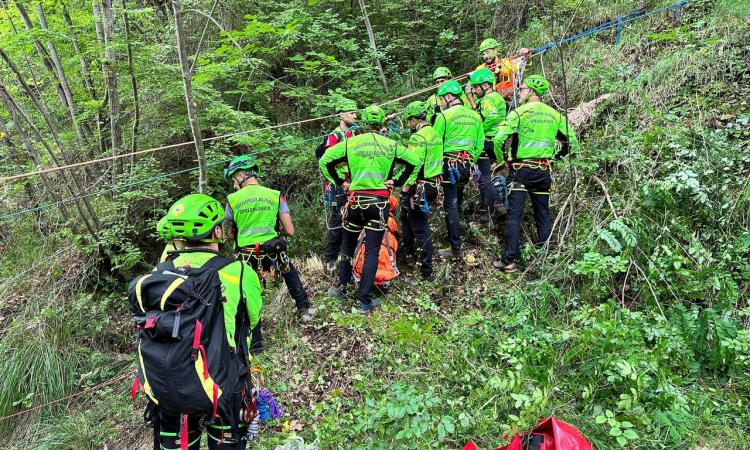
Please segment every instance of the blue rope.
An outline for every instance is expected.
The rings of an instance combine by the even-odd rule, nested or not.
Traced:
[[[101,190],[68,198],[55,202],[43,204],[33,208],[24,209],[9,213],[0,217],[0,222],[19,217],[35,212],[40,211],[86,198],[99,196],[106,193],[120,191],[132,187],[144,185],[159,180],[194,171],[199,169],[199,166],[189,168],[158,175],[134,182],[118,185],[114,187]],[[266,153],[275,150],[286,150],[294,146],[281,146],[254,153],[258,154]],[[207,164],[208,167],[225,164],[231,160],[231,158],[214,161]],[[298,145],[326,136],[330,133],[305,139],[301,141]]]
[[[603,31],[614,28],[616,29],[616,43],[619,43],[620,33],[624,25],[633,21],[649,17],[671,10],[675,12],[678,18],[682,10],[687,6],[688,0],[681,0],[680,2],[648,12],[644,11],[635,11],[618,17],[610,21],[569,37],[533,49],[533,53],[537,54],[545,52],[560,45],[566,44],[581,38],[602,32]]]

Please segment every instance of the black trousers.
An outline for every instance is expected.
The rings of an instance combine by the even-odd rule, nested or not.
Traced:
[[[387,221],[388,198],[357,196],[357,200],[348,206],[346,211],[347,217],[343,225],[341,252],[338,268],[339,284],[345,286],[352,283],[352,262],[359,235],[364,229],[365,235],[364,242],[365,254],[359,288],[359,299],[362,304],[372,304],[372,291],[377,270],[380,249]]]
[[[284,280],[288,290],[291,296],[295,301],[296,306],[299,311],[310,307],[310,301],[302,282],[298,271],[291,261],[288,262],[288,271],[284,272],[277,269],[277,273],[280,273]],[[267,255],[262,255],[259,259],[252,256],[248,258],[254,270],[258,271],[259,267],[266,271],[270,271],[273,264],[272,259]]]
[[[482,209],[490,214],[493,213],[495,204],[497,200],[497,194],[491,183],[491,169],[492,161],[490,157],[493,153],[492,146],[494,145],[492,141],[485,141],[484,146],[484,150],[477,163],[478,168],[480,172],[479,185],[480,196]]]
[[[549,192],[552,182],[550,170],[524,167],[516,170],[511,167],[508,178],[511,187],[509,195],[509,207],[506,231],[506,247],[502,257],[503,261],[514,262],[519,257],[521,224],[527,196],[530,198],[537,230],[537,245],[542,245],[550,238],[551,226],[549,210]]]
[[[330,219],[328,223],[326,252],[325,254],[326,262],[336,261],[339,254],[342,241],[342,209],[345,205],[347,200],[346,193],[342,187],[335,185],[331,185],[332,192],[331,205],[332,211]]]
[[[460,210],[461,212],[465,186],[469,182],[470,175],[470,168],[469,163],[460,163],[456,166],[459,174],[453,173],[453,183],[452,183],[447,159],[444,163],[443,178],[444,204],[445,220],[449,241],[451,246],[454,250],[461,249],[462,243],[460,228]]]
[[[181,421],[179,416],[172,416],[159,411],[158,413],[158,427],[154,429],[155,450],[179,450],[181,446],[181,438],[180,434],[181,426]],[[238,441],[233,440],[228,426],[217,423],[206,427],[206,433],[208,436],[208,450],[244,450],[246,447],[246,442],[243,438]],[[200,448],[202,433],[200,427],[200,417],[188,416],[188,450],[199,450]],[[244,438],[246,431],[246,426],[242,426],[239,431],[240,435]],[[219,443],[224,433],[224,442],[220,444]]]
[[[413,208],[401,208],[401,243],[399,249],[403,254],[413,254],[415,243],[419,251],[420,273],[425,278],[431,276],[433,271],[432,261],[434,249],[428,222],[429,217],[429,213],[425,213],[423,207],[423,198],[418,194]],[[437,196],[437,188],[430,184],[424,183],[424,195],[428,204],[433,203]],[[411,187],[409,194],[413,199],[419,189],[416,185]]]

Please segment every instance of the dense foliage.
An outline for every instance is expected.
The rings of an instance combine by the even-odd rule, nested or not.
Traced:
[[[313,150],[321,134],[335,126],[333,119],[207,141],[208,193],[222,199],[231,187],[221,177],[222,164],[242,143],[264,158],[264,181],[287,193],[298,230],[292,246],[320,314],[311,328],[296,324],[286,290],[271,287],[264,297],[269,350],[256,360],[287,410],[287,420],[264,428],[259,447],[273,448],[295,432],[323,448],[457,448],[470,438],[489,449],[509,433],[530,428],[538,417],[553,414],[579,427],[597,448],[750,448],[748,413],[750,398],[750,341],[748,295],[750,267],[750,8],[742,2],[695,0],[678,16],[666,13],[626,26],[616,44],[614,31],[588,37],[535,58],[529,72],[545,73],[554,86],[548,100],[563,110],[606,95],[578,128],[584,148],[555,169],[553,247],[542,253],[527,245],[523,251],[524,272],[515,277],[498,276],[488,265],[503,246],[502,219],[492,232],[467,224],[468,240],[482,263],[472,270],[441,263],[435,284],[411,284],[406,272],[389,294],[383,314],[363,319],[323,294],[329,284],[317,259],[325,227]],[[638,8],[663,6],[669,2],[562,0],[551,2],[365,1],[378,51],[371,49],[358,2],[315,0],[289,2],[182,0],[186,47],[194,67],[191,86],[204,139],[331,114],[334,102],[345,95],[362,105],[392,99],[429,85],[433,68],[445,64],[457,75],[475,68],[479,41],[496,36],[507,52],[542,45]],[[154,234],[155,222],[174,199],[196,188],[195,147],[186,145],[0,185],[0,353],[0,417],[109,381],[131,368],[132,335],[124,300],[124,281],[152,265],[163,247]],[[192,140],[176,46],[173,6],[169,1],[2,0],[0,32],[0,177]],[[0,436],[14,449],[131,448],[150,445],[148,433],[122,382],[0,423]],[[434,229],[441,229],[442,215],[433,213]],[[403,102],[387,104],[388,112],[398,111]],[[384,67],[385,89],[374,60]]]

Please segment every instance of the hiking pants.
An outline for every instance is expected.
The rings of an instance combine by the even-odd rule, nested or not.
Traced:
[[[469,180],[469,173],[470,171],[468,163],[459,163],[458,168],[459,172],[457,176],[454,172],[454,178],[455,184],[451,182],[447,159],[444,163],[443,180],[445,221],[450,245],[452,249],[457,250],[461,248],[462,243],[460,229],[460,213],[462,206],[464,193],[464,189]]]
[[[280,273],[284,280],[288,290],[291,296],[294,300],[298,311],[309,308],[310,304],[309,298],[303,285],[298,271],[291,261],[289,261],[289,267],[287,271],[283,272],[277,269],[277,273]],[[267,255],[262,255],[260,259],[253,257],[248,258],[254,270],[258,271],[259,266],[265,271],[270,271],[273,264],[272,259]]]
[[[492,161],[489,156],[493,154],[492,146],[494,145],[492,141],[485,141],[484,146],[484,151],[478,160],[477,165],[480,172],[479,187],[481,203],[481,207],[483,211],[487,211],[489,215],[493,214],[495,202],[497,201],[497,194],[491,183],[492,174],[491,173],[491,167]]]
[[[541,246],[550,238],[551,228],[549,209],[549,192],[552,182],[550,170],[538,168],[523,167],[517,170],[510,168],[508,179],[510,183],[509,204],[506,232],[506,247],[501,259],[506,262],[515,262],[519,255],[521,225],[527,195],[530,197],[537,229],[537,236],[536,245]]]
[[[338,266],[339,284],[344,287],[352,282],[352,262],[359,235],[364,229],[365,235],[364,241],[365,253],[359,288],[359,299],[362,304],[371,304],[374,281],[378,266],[379,254],[387,222],[388,199],[370,196],[357,196],[355,201],[347,206],[346,219],[343,224],[341,255]]]
[[[327,243],[325,257],[326,262],[336,261],[339,254],[342,241],[342,209],[346,204],[347,198],[343,187],[335,185],[331,185],[332,193],[332,202],[330,206],[332,211],[328,224],[327,235]]]
[[[179,450],[181,446],[180,435],[181,425],[180,417],[168,415],[158,410],[158,427],[154,427],[154,450]],[[223,443],[219,444],[223,432],[229,429],[229,426],[216,423],[206,427],[206,432],[208,436],[208,450],[244,450],[247,442],[243,439],[247,429],[246,425],[240,428],[239,433],[243,438],[239,441],[233,441],[229,433],[225,434],[225,439]],[[202,433],[200,427],[201,416],[188,416],[188,450],[200,450]]]
[[[424,212],[423,205],[423,201],[418,195],[414,202],[414,208],[401,208],[401,235],[402,241],[400,249],[403,248],[403,254],[407,255],[413,253],[415,242],[419,251],[420,273],[423,278],[431,277],[433,270],[432,262],[433,254],[433,245],[428,222],[429,217],[429,213]],[[433,203],[437,196],[437,191],[436,187],[428,183],[424,183],[424,194],[428,204]],[[409,195],[413,197],[417,191],[417,186],[412,186]]]

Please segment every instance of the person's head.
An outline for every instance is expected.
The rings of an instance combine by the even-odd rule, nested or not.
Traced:
[[[470,82],[474,95],[481,98],[488,94],[494,89],[495,75],[491,70],[484,68],[486,69],[481,69],[473,73],[470,77]]]
[[[385,122],[385,112],[380,106],[376,105],[370,105],[365,108],[362,113],[361,122],[372,130],[380,130],[383,126]]]
[[[484,63],[488,65],[494,63],[498,55],[498,51],[499,43],[493,38],[488,38],[481,42],[479,50],[481,58]]]
[[[427,106],[423,101],[413,101],[406,106],[402,113],[402,119],[407,126],[413,131],[418,129],[421,124],[426,122]]]
[[[255,158],[249,155],[241,155],[232,159],[224,170],[224,175],[227,180],[232,180],[233,182],[234,189],[239,190],[249,181],[256,179],[260,173],[259,165]]]
[[[356,123],[358,117],[357,112],[357,107],[356,102],[348,99],[343,99],[336,103],[336,111],[341,122],[343,122],[348,128]]]
[[[188,247],[212,246],[224,240],[222,225],[224,218],[224,210],[221,204],[210,196],[203,194],[190,194],[176,201],[169,209],[165,217],[160,221],[161,229],[157,226],[160,235],[169,239],[183,239]]]
[[[438,87],[443,83],[451,79],[452,75],[451,70],[446,67],[437,67],[433,73],[433,79]]]
[[[539,100],[544,94],[548,92],[550,86],[548,80],[541,75],[532,75],[525,78],[519,89],[519,98],[521,102]]]
[[[462,90],[461,86],[456,80],[451,80],[440,85],[437,91],[437,95],[441,102],[441,106],[444,110],[454,105],[462,102],[461,98]]]

